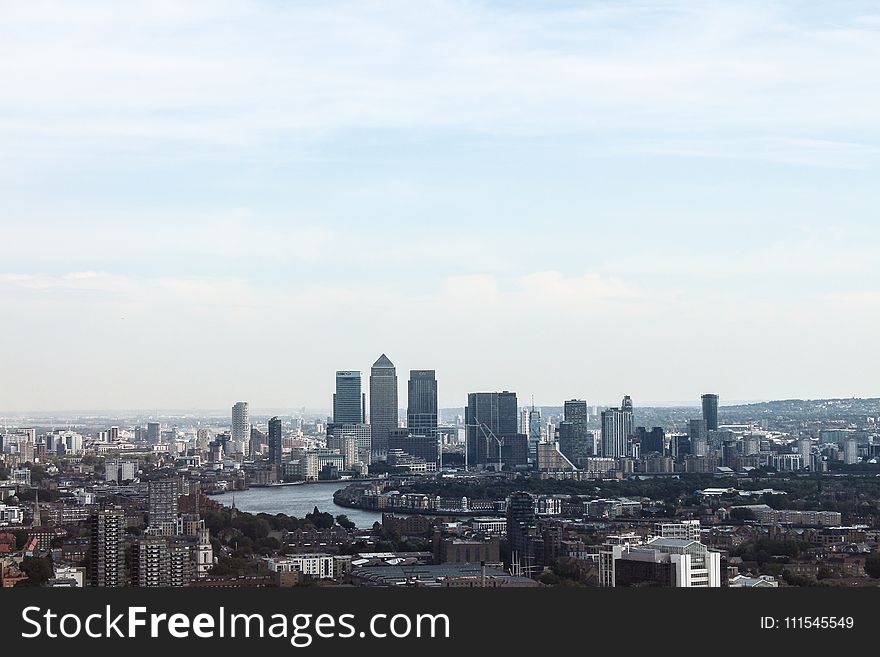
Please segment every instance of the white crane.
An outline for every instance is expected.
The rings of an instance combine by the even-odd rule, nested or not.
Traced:
[[[499,438],[486,424],[478,420],[474,423],[465,425],[468,427],[479,428],[482,433],[484,438],[487,442],[487,455],[489,440],[493,438],[496,442],[498,447],[498,464],[497,471],[500,473],[502,469],[502,448],[504,444],[504,437]],[[468,444],[466,439],[465,446],[465,469],[467,472],[468,466]]]

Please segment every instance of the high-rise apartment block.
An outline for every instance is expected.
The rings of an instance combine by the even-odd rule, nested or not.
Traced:
[[[601,432],[602,456],[610,458],[620,458],[628,456],[628,442],[633,433],[633,406],[630,396],[625,396],[619,408],[612,408],[602,412],[601,417]]]
[[[90,585],[96,587],[120,587],[126,585],[125,538],[126,521],[124,509],[118,508],[112,508],[98,511],[91,516],[90,521]]]
[[[232,408],[231,419],[231,440],[236,451],[246,455],[250,455],[250,430],[249,407],[247,402],[241,401],[234,404]]]

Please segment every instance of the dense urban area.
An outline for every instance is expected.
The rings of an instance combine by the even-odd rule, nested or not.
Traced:
[[[573,398],[556,407],[526,405],[511,391],[470,393],[461,408],[439,409],[435,370],[410,370],[404,403],[399,403],[397,369],[384,354],[372,366],[366,386],[359,371],[337,371],[331,413],[251,414],[248,402],[236,402],[229,413],[60,413],[7,417],[0,433],[0,586],[184,587],[393,586],[436,587],[718,587],[873,586],[880,583],[880,436],[878,399],[793,400],[723,406],[717,394],[705,394],[690,407],[640,407],[628,395],[613,409]],[[336,482],[329,503],[301,514],[287,514],[284,499],[328,482]],[[271,512],[250,512],[234,499],[259,488],[278,502]]]

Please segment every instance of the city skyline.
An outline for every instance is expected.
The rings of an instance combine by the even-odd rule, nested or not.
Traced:
[[[442,406],[458,405],[470,390],[512,389],[541,400],[578,397],[610,403],[624,393],[648,403],[691,399],[704,390],[723,390],[728,400],[873,396],[880,353],[867,348],[880,317],[880,223],[876,219],[880,95],[873,84],[880,55],[877,9],[864,4],[641,2],[612,6],[562,2],[511,3],[432,0],[429,11],[405,2],[308,4],[224,1],[196,8],[156,2],[136,9],[98,0],[83,14],[62,3],[16,3],[7,9],[0,32],[0,55],[17,65],[0,73],[5,120],[0,125],[0,187],[4,260],[0,270],[4,375],[0,388],[2,410],[223,407],[237,399],[262,400],[263,407],[325,407],[328,365],[368,370],[367,354],[392,353],[397,365],[437,368]]]

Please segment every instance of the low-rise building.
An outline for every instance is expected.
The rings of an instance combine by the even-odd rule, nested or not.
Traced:
[[[269,570],[273,572],[289,572],[294,571],[319,579],[334,579],[334,556],[326,553],[309,553],[267,558],[265,561]]]

